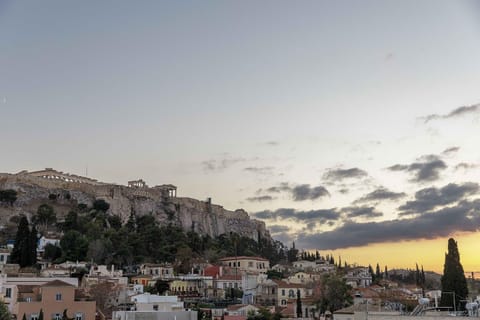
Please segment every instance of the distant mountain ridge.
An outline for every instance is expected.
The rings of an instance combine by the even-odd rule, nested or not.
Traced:
[[[233,211],[227,210],[219,205],[212,204],[210,199],[203,201],[190,198],[176,196],[176,186],[168,185],[149,187],[142,180],[130,181],[128,186],[100,182],[94,179],[66,173],[49,168],[33,172],[23,171],[16,174],[0,173],[0,189],[12,189],[17,191],[17,199],[12,206],[4,206],[0,208],[2,222],[15,215],[24,214],[30,217],[34,214],[41,203],[49,202],[55,209],[59,218],[63,217],[71,210],[76,209],[79,204],[84,204],[90,207],[95,200],[102,199],[111,204],[107,214],[118,215],[124,223],[132,213],[139,216],[150,214],[161,224],[173,223],[186,231],[193,231],[197,233],[214,237],[232,232],[258,241],[259,237],[271,239],[270,234],[266,227],[264,222],[250,218],[247,212],[242,209]]]

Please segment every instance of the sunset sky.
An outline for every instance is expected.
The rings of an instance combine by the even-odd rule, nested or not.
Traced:
[[[275,239],[304,248],[339,255],[350,263],[415,268],[415,262],[429,270],[442,271],[448,236],[457,239],[465,271],[480,271],[479,243],[480,211],[480,7],[479,1],[193,1],[0,1],[0,172],[14,172],[52,167],[62,171],[93,177],[102,181],[124,184],[129,180],[142,178],[150,185],[169,183],[178,185],[178,195],[200,199],[209,198],[228,209],[245,208],[251,216],[265,221]]]

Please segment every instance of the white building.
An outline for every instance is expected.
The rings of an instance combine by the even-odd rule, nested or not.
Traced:
[[[130,296],[130,301],[135,304],[135,311],[160,311],[165,312],[180,311],[184,310],[184,306],[183,302],[179,300],[177,296],[163,296],[146,293]]]

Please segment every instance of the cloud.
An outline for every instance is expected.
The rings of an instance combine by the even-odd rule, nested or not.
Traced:
[[[283,225],[270,225],[268,229],[272,234],[285,233],[289,231],[291,229],[287,226]]]
[[[456,232],[473,232],[478,230],[480,225],[480,201],[476,200],[471,202],[463,201],[456,206],[441,209],[437,211],[428,213],[409,219],[362,223],[348,222],[334,230],[326,232],[313,234],[300,234],[297,238],[297,243],[299,247],[308,248],[327,249],[331,250],[343,248],[363,246],[376,243],[425,239],[433,239],[441,237],[446,237]]]
[[[273,173],[274,167],[269,166],[266,166],[262,167],[248,167],[244,168],[244,171],[250,172],[259,175],[272,175]]]
[[[277,141],[268,141],[264,143],[265,145],[270,146],[278,146],[279,144],[279,142]]]
[[[388,200],[397,200],[406,196],[406,193],[400,192],[395,192],[391,191],[386,188],[382,187],[380,187],[375,190],[352,202],[357,204],[360,203]]]
[[[203,167],[204,171],[213,172],[218,171],[222,171],[235,164],[238,163],[246,161],[246,160],[247,159],[238,157],[239,158],[226,158],[218,160],[214,159],[206,160],[201,163]]]
[[[455,170],[459,170],[461,169],[465,170],[474,169],[479,167],[479,164],[471,163],[467,163],[464,162],[460,163],[455,166]]]
[[[455,109],[450,112],[450,113],[442,115],[438,114],[433,114],[422,117],[420,119],[424,120],[424,123],[428,123],[429,121],[443,119],[447,119],[459,117],[464,116],[462,115],[472,114],[476,113],[480,111],[480,104],[473,104],[475,105],[467,106],[462,106]]]
[[[452,147],[445,149],[442,153],[442,155],[448,155],[458,152],[460,149],[460,147]]]
[[[325,187],[321,186],[312,186],[309,184],[294,185],[287,182],[283,182],[278,185],[270,187],[266,189],[261,189],[257,190],[256,194],[259,195],[263,193],[272,194],[283,193],[287,193],[291,196],[294,201],[298,201],[315,200],[330,195],[329,191]]]
[[[291,188],[287,182],[283,182],[278,185],[279,186],[274,186],[267,189],[264,191],[271,193],[278,193],[288,191],[292,190],[291,189]]]
[[[333,181],[338,181],[351,178],[362,178],[367,176],[368,175],[365,171],[358,168],[351,168],[347,169],[327,169],[323,177],[324,180]]]
[[[291,220],[297,222],[305,223],[309,222],[314,221],[321,223],[325,223],[328,221],[337,221],[340,217],[340,213],[335,209],[324,209],[305,211],[298,211],[294,209],[290,208],[280,208],[274,211],[267,210],[254,213],[252,215],[259,219],[268,220]]]
[[[247,198],[246,200],[250,202],[262,202],[271,201],[275,199],[274,197],[267,195],[263,195],[265,196],[261,196],[251,197]]]
[[[308,184],[302,184],[304,185],[300,185],[296,186],[292,189],[291,190],[294,202],[295,201],[314,200],[320,198],[320,197],[329,196],[330,194],[327,189],[322,186],[310,187],[310,185]]]
[[[477,183],[467,182],[468,183],[458,184],[451,183],[439,189],[434,187],[426,188],[420,190],[415,193],[415,200],[406,202],[406,203],[397,209],[404,212],[399,215],[422,213],[433,209],[439,206],[443,206],[455,203],[470,195],[477,194],[479,190],[479,186]]]
[[[375,218],[383,216],[383,213],[379,212],[375,210],[375,207],[370,207],[362,206],[360,207],[346,207],[341,209],[342,212],[345,213],[348,218]]]
[[[412,181],[417,182],[425,182],[434,181],[440,178],[439,177],[440,171],[448,168],[445,162],[434,155],[429,155],[421,158],[422,162],[415,162],[411,164],[407,165],[397,164],[389,167],[386,169],[393,171],[405,171],[410,172],[413,176]]]

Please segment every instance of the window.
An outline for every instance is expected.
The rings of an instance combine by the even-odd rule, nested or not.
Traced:
[[[286,300],[281,300],[281,304],[284,305],[286,305],[286,303],[287,305]]]
[[[38,320],[39,319],[39,315],[37,314],[31,314],[30,316],[30,320]]]
[[[158,305],[153,305],[153,309],[154,311],[158,311]]]
[[[62,294],[60,293],[56,293],[55,298],[56,301],[61,301],[62,299]]]
[[[295,295],[294,290],[289,290],[289,297],[295,297]]]
[[[248,262],[248,267],[251,268],[253,267],[253,262],[251,261]]]
[[[0,262],[3,262],[4,260],[4,255],[0,255]]]
[[[75,320],[83,320],[83,313],[77,312],[75,315]]]
[[[25,301],[27,302],[31,302],[32,300],[32,298],[30,297],[26,297]]]
[[[53,315],[53,320],[61,320],[62,318],[62,317],[60,313],[57,313]]]
[[[285,289],[282,289],[282,296],[285,296]]]

